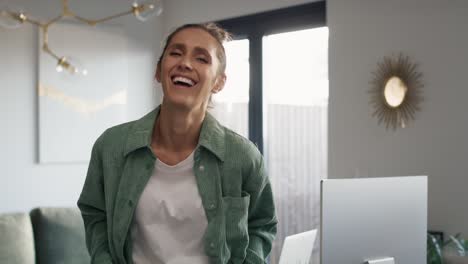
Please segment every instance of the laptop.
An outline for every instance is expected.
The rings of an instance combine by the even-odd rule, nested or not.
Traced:
[[[312,253],[313,248],[317,235],[317,229],[289,236],[286,237],[283,245],[280,257],[279,264],[309,264]]]

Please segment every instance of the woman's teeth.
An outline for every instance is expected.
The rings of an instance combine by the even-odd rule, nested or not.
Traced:
[[[195,84],[194,81],[191,80],[187,78],[179,76],[177,76],[173,78],[173,83],[175,84],[179,84],[184,85],[190,87],[194,85]]]

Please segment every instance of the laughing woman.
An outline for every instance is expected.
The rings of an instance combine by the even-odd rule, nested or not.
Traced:
[[[93,263],[177,264],[240,263],[264,263],[276,233],[277,222],[270,182],[266,174],[262,156],[251,142],[219,124],[207,111],[212,94],[220,92],[225,84],[226,55],[222,43],[229,37],[227,32],[213,24],[188,24],[178,28],[168,37],[157,65],[156,78],[161,84],[164,94],[162,104],[141,119],[108,129],[97,140],[93,148],[86,180],[78,202],[84,220],[87,246]]]

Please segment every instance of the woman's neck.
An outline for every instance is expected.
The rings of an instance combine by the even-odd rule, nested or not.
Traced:
[[[205,117],[206,110],[202,109],[199,111],[183,111],[177,108],[162,104],[159,115],[154,126],[151,145],[153,151],[159,159],[168,164],[173,165],[186,158],[197,146],[202,124]]]

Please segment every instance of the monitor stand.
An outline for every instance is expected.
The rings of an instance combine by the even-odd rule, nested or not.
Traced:
[[[380,259],[370,260],[367,261],[363,264],[395,264],[395,261],[393,257],[388,257],[390,258],[384,258]]]

